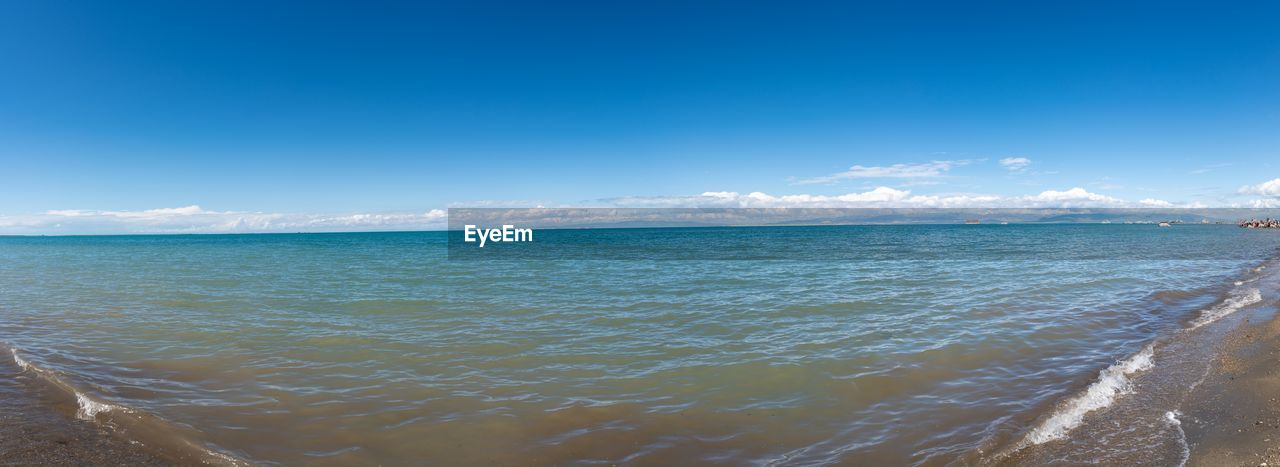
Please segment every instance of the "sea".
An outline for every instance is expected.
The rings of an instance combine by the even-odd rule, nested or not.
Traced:
[[[0,237],[0,377],[0,393],[35,401],[7,412],[6,425],[50,423],[52,413],[180,463],[354,465],[954,465],[1033,464],[1056,461],[1178,465],[1190,449],[1179,427],[1180,404],[1208,370],[1217,339],[1252,310],[1275,309],[1280,231],[1221,225],[986,224],[538,230],[530,244],[486,245],[486,255],[458,254],[448,232]],[[501,253],[538,247],[541,255]]]

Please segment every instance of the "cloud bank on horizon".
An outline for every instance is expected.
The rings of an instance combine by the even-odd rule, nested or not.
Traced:
[[[208,210],[196,205],[182,207],[129,211],[86,210],[80,209],[53,210],[31,215],[0,216],[0,234],[35,235],[86,234],[143,234],[328,232],[440,230],[447,227],[447,211],[438,208],[421,212],[328,214],[251,212]],[[1258,197],[1229,205],[1209,206],[1199,202],[1179,203],[1153,198],[1132,201],[1089,191],[1080,187],[1016,196],[968,193],[944,194],[914,194],[911,190],[880,186],[864,191],[835,195],[798,194],[776,195],[760,192],[710,191],[695,195],[621,197],[547,207],[694,208],[1164,208],[1170,209],[1223,207],[1238,208],[1280,208],[1280,178],[1238,188],[1238,194]],[[886,177],[939,176],[953,165],[931,163],[914,165],[903,164],[887,167],[854,167],[850,172],[865,171],[891,175]],[[509,207],[533,207],[527,202],[459,203],[458,207],[504,206]],[[1012,171],[1024,169],[1031,161],[1000,161],[1001,165]]]
[[[1075,187],[1065,190],[1047,190],[1034,195],[1010,196],[965,193],[944,195],[917,195],[908,190],[880,186],[868,191],[834,195],[821,195],[801,194],[776,196],[761,192],[743,194],[736,192],[707,192],[694,196],[631,197],[606,200],[610,204],[627,207],[731,207],[754,208],[1154,208],[1199,208],[1210,207],[1200,203],[1177,203],[1151,198],[1134,201],[1128,201]]]
[[[207,210],[197,205],[175,208],[162,208],[136,211],[68,210],[53,210],[34,215],[0,216],[0,234],[35,235],[126,234],[257,233],[389,231],[429,230],[443,228],[447,215],[443,209],[436,209],[415,213],[369,213],[323,214],[246,212]]]

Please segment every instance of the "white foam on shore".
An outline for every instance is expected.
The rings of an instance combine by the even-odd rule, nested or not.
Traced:
[[[1112,405],[1117,395],[1132,393],[1132,385],[1128,375],[1149,369],[1154,365],[1154,348],[1150,344],[1141,351],[1127,359],[1118,362],[1101,371],[1098,379],[1082,393],[1066,401],[1046,420],[1027,434],[1024,443],[1039,444],[1063,438],[1068,432],[1082,424],[1085,414]]]
[[[1186,434],[1178,417],[1182,415],[1180,411],[1167,411],[1165,414],[1165,419],[1172,427],[1176,429],[1179,435],[1178,439],[1181,449],[1181,455],[1178,467],[1184,466],[1189,459],[1190,455],[1190,449],[1186,438]]]
[[[1118,362],[1101,371],[1098,378],[1085,391],[1059,403],[1042,422],[1029,431],[1020,441],[1001,452],[997,459],[1030,446],[1067,438],[1070,431],[1082,425],[1087,414],[1112,405],[1120,394],[1133,394],[1136,390],[1130,378],[1135,373],[1154,368],[1154,342],[1129,358]],[[1261,290],[1246,285],[1260,281],[1261,276],[1234,281],[1235,287],[1223,301],[1204,310],[1184,328],[1182,332],[1188,332],[1219,320],[1240,310],[1264,301]],[[1162,420],[1170,429],[1175,430],[1182,449],[1182,456],[1179,467],[1186,464],[1190,456],[1190,450],[1180,418],[1184,414],[1175,410],[1165,412]],[[1212,369],[1210,365],[1199,379],[1191,384],[1191,390],[1203,383]],[[1261,273],[1267,266],[1259,266],[1251,269],[1256,273]]]
[[[76,389],[53,372],[37,366],[22,358],[13,346],[0,343],[0,347],[5,347],[9,349],[15,363],[20,367],[22,371],[34,373],[44,380],[66,391],[75,396],[78,406],[76,418],[91,422],[98,422],[97,416],[104,413],[117,412],[129,414],[139,414],[133,410],[124,406],[109,403],[98,400]],[[201,445],[189,439],[181,438],[180,442],[185,444],[186,448],[204,454],[200,464],[211,465],[245,466],[252,465],[233,456],[219,451],[212,447]],[[129,440],[130,443],[143,444],[136,440]]]
[[[92,399],[84,394],[77,391],[75,394],[79,408],[76,414],[78,418],[91,421],[96,419],[97,414],[120,410],[128,413],[129,410],[117,405],[96,401]]]
[[[11,353],[14,361],[23,371],[27,371],[32,369],[31,364],[26,361],[19,356],[16,349],[10,348]]]
[[[76,397],[78,408],[76,414],[77,418],[90,421],[94,420],[98,414],[114,411],[120,411],[129,412],[128,408],[95,400],[87,395],[77,390],[56,375],[34,365],[22,358],[18,353],[16,348],[10,347],[10,351],[14,361],[22,370],[35,373],[57,386],[72,393]]]
[[[1262,296],[1260,290],[1256,288],[1251,288],[1229,297],[1220,304],[1203,312],[1200,316],[1191,323],[1189,329],[1193,330],[1218,320],[1242,308],[1258,303],[1262,301]]]

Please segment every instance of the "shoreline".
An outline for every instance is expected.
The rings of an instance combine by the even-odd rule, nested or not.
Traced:
[[[1214,333],[1206,374],[1187,391],[1184,404],[1166,414],[1169,422],[1181,430],[1185,455],[1179,465],[1280,465],[1280,447],[1274,447],[1280,439],[1280,303],[1272,299],[1241,306],[1232,320],[1223,320],[1226,328]],[[50,383],[43,371],[17,359],[16,350],[13,359],[0,358],[0,377],[0,464],[182,465],[197,459],[185,456],[174,457],[159,446],[148,446],[108,420],[88,421],[76,413],[84,402],[76,400],[76,391]],[[1036,457],[1015,447],[1014,451],[984,461],[1017,465]],[[1183,323],[1187,332],[1200,328],[1195,322],[1209,316],[1215,321],[1226,316],[1212,316],[1213,306]],[[1114,407],[1105,407],[1100,411],[1088,410],[1087,417],[1111,418]],[[1148,361],[1154,341],[1145,347]],[[1218,306],[1231,302],[1229,294]],[[1275,266],[1276,258],[1264,263]]]
[[[19,422],[0,427],[0,437],[12,435],[3,430],[16,429],[16,445],[0,444],[0,463],[22,463],[91,464],[118,463],[122,465],[215,465],[238,466],[250,464],[246,461],[202,443],[197,429],[173,424],[153,414],[108,402],[69,383],[57,372],[36,366],[20,356],[16,348],[5,344],[11,357],[0,364],[0,396],[10,401],[5,407],[5,414],[30,414]],[[22,444],[31,442],[20,435],[24,433],[44,433],[44,443],[54,443],[53,448],[23,449]],[[10,459],[10,452],[30,452],[37,460]],[[80,449],[81,445],[93,445],[94,449]],[[54,456],[50,459],[38,458],[43,455]]]
[[[1244,321],[1226,336],[1204,382],[1191,392],[1191,397],[1182,417],[1190,452],[1186,466],[1242,465],[1280,465],[1280,314],[1275,302],[1251,311]]]
[[[64,400],[67,396],[39,380],[9,358],[0,358],[0,465],[175,465],[174,461],[142,444],[124,437],[104,427],[76,418],[73,399],[70,406]]]
[[[1274,268],[1280,261],[1274,256],[1243,272],[1217,301],[1180,321],[1181,329],[1155,338],[1140,350],[1109,365],[1083,385],[1018,424],[1024,428],[989,440],[972,455],[960,459],[963,464],[1030,465],[1052,462],[1178,465],[1277,465],[1280,461],[1280,448],[1266,447],[1280,438],[1280,336],[1277,293],[1280,278]]]
[[[777,376],[777,382],[767,381],[759,389],[745,385],[758,396],[806,394],[811,385],[796,382],[819,381],[835,392],[814,391],[815,397],[829,396],[831,402],[853,401],[845,406],[862,412],[841,411],[828,418],[812,409],[831,406],[796,400],[792,414],[778,409],[768,414],[779,419],[760,422],[745,418],[761,412],[723,410],[728,404],[699,406],[703,392],[689,398],[693,410],[677,409],[650,417],[641,405],[560,406],[583,410],[549,410],[534,405],[503,419],[474,417],[519,436],[495,437],[467,448],[472,450],[451,452],[449,442],[416,443],[452,430],[460,440],[477,439],[470,433],[485,425],[462,419],[450,426],[423,415],[430,409],[421,393],[411,389],[389,394],[407,401],[425,401],[419,405],[395,407],[387,417],[370,416],[342,427],[341,438],[315,438],[315,443],[278,427],[298,427],[323,436],[334,432],[333,423],[346,413],[361,416],[387,408],[386,399],[373,399],[348,409],[341,397],[290,397],[284,390],[264,393],[245,391],[243,399],[210,399],[241,403],[235,416],[224,416],[231,404],[186,404],[172,396],[181,392],[153,391],[158,386],[181,390],[180,385],[200,383],[211,375],[223,377],[203,389],[252,388],[265,379],[284,384],[297,383],[302,376],[327,377],[335,372],[330,365],[371,366],[394,360],[389,351],[360,354],[355,345],[378,344],[379,333],[391,328],[370,327],[367,334],[354,333],[351,327],[317,326],[314,332],[297,341],[262,339],[255,342],[270,343],[252,352],[236,352],[216,358],[209,357],[258,323],[258,315],[246,314],[239,320],[207,325],[217,311],[231,309],[255,310],[241,302],[213,300],[227,291],[254,291],[253,284],[273,281],[245,281],[233,274],[206,276],[206,270],[197,268],[127,271],[108,269],[91,275],[118,289],[137,291],[135,295],[106,296],[112,306],[102,306],[103,294],[72,289],[66,296],[79,300],[59,305],[76,311],[62,314],[43,303],[59,288],[46,290],[35,285],[47,283],[63,284],[58,276],[25,278],[29,271],[44,271],[38,267],[14,268],[19,284],[34,284],[31,289],[20,289],[12,307],[15,320],[10,329],[14,359],[0,364],[20,368],[20,377],[31,391],[44,391],[46,396],[24,410],[11,411],[15,420],[43,425],[49,429],[27,436],[50,440],[69,430],[66,423],[94,428],[76,448],[68,448],[69,458],[48,460],[59,463],[106,463],[110,460],[76,462],[74,456],[99,451],[141,449],[176,464],[195,463],[203,456],[235,455],[218,460],[234,464],[236,459],[271,461],[294,459],[299,462],[340,459],[352,463],[376,464],[388,459],[418,459],[452,455],[459,458],[481,459],[488,448],[516,446],[539,454],[548,463],[586,459],[622,459],[643,449],[629,447],[653,440],[672,443],[694,440],[674,447],[646,447],[663,459],[694,458],[721,450],[757,448],[728,436],[707,443],[693,435],[728,431],[744,425],[759,428],[749,435],[776,438],[787,433],[783,429],[803,423],[830,422],[827,426],[800,433],[785,447],[800,446],[782,457],[762,447],[736,458],[783,458],[795,461],[828,459],[861,460],[880,458],[890,463],[906,463],[905,459],[924,457],[926,465],[960,456],[961,464],[975,436],[953,435],[946,428],[985,425],[993,443],[977,438],[979,459],[996,463],[1001,459],[1030,464],[1035,459],[1050,459],[1063,451],[1083,458],[1107,459],[1090,450],[1071,450],[1078,445],[1112,448],[1116,433],[1124,437],[1134,431],[1107,431],[1110,427],[1134,425],[1155,442],[1166,442],[1168,465],[1180,465],[1187,458],[1178,445],[1209,449],[1214,445],[1213,433],[1233,420],[1216,418],[1214,406],[1203,406],[1204,414],[1197,410],[1199,400],[1210,400],[1199,391],[1194,397],[1183,397],[1202,383],[1220,389],[1240,375],[1208,375],[1208,369],[1227,356],[1218,350],[1241,338],[1227,339],[1249,316],[1272,309],[1280,292],[1279,259],[1272,256],[1256,264],[1142,263],[1153,279],[1135,278],[1133,273],[1110,275],[1086,262],[1036,277],[1034,270],[1014,268],[1003,263],[977,262],[973,269],[964,271],[972,280],[937,290],[941,293],[965,292],[994,283],[1003,285],[1007,293],[984,295],[954,307],[974,317],[973,322],[996,322],[993,318],[1021,319],[1027,322],[1006,332],[953,339],[941,347],[922,351],[908,345],[897,363],[915,364],[922,372],[896,372],[850,381],[829,376],[863,371],[878,362],[857,360],[858,354],[842,355],[813,364],[791,361],[784,365],[742,365],[740,358],[728,358],[717,363],[734,371],[718,375],[708,372],[703,387],[716,388],[735,378],[753,382],[763,375]],[[398,296],[381,291],[376,300],[348,301],[343,294],[333,293],[341,306],[316,306],[316,302],[295,302],[299,310],[333,311],[329,316],[356,317],[368,323],[403,325],[406,318],[418,317],[421,310],[446,309],[443,303],[424,294]],[[897,404],[899,395],[918,394],[902,384],[905,380],[937,385],[939,391],[917,393],[948,398],[965,394],[946,385],[965,376],[950,373],[932,374],[927,371],[951,372],[956,371],[981,372],[1007,364],[1005,374],[979,374],[985,378],[967,387],[977,391],[991,391],[1001,383],[1020,384],[1027,389],[993,393],[961,407],[952,402],[934,406]],[[918,407],[939,407],[952,412],[954,422],[920,427],[908,436],[889,438],[882,445],[863,444],[878,427],[873,425],[861,432],[832,430],[830,426],[863,422],[862,415],[880,417],[886,427],[909,418],[880,407],[914,410]],[[840,308],[841,301],[820,296],[803,306],[780,309],[773,315],[762,315],[772,325],[776,317],[817,316],[816,325],[842,322],[866,306]],[[558,361],[511,360],[512,356],[535,354],[536,347],[480,348],[494,357],[471,361],[525,369]],[[162,361],[154,355],[131,350],[111,358],[100,358],[124,339],[144,350],[165,344],[186,350],[190,344],[205,351],[197,355],[189,351],[168,353]],[[331,388],[369,391],[370,396],[381,397],[387,384],[376,378],[345,378],[323,381]],[[496,410],[511,410],[513,395],[536,394],[544,389],[513,385],[522,389],[496,393],[489,405]],[[1003,458],[986,457],[982,450],[992,445],[1000,448],[1030,438],[1027,452]],[[1131,443],[1113,454],[1149,464],[1154,456],[1139,443]],[[646,379],[631,387],[663,395],[679,392]],[[295,321],[277,321],[256,337],[279,337],[268,332],[296,331]],[[316,366],[309,372],[287,362],[259,360],[263,354],[293,358]],[[594,428],[601,423],[635,424],[641,428],[621,434]],[[170,319],[167,327],[138,326],[141,317]],[[680,287],[662,303],[684,304],[691,301]],[[144,287],[126,287],[157,278],[172,280],[178,287],[159,287],[146,282]],[[267,287],[247,305],[261,305],[279,290]],[[368,285],[376,286],[395,276],[381,273],[365,275]],[[683,417],[690,414],[705,415],[709,421],[701,426],[689,426]],[[1060,369],[1050,365],[1033,365],[1053,359],[1077,363],[1075,368]],[[1086,303],[1060,299],[1072,296],[1074,283],[1080,285]],[[695,323],[711,323],[723,327],[724,318],[697,315]],[[798,295],[776,295],[771,303],[803,302]],[[406,334],[394,336],[409,340],[430,327],[407,327]],[[1027,405],[1011,410],[993,410],[993,401]],[[43,414],[30,407],[41,407],[62,418],[52,421],[40,421]],[[394,351],[409,348],[405,340],[388,343],[383,350]],[[782,270],[780,284],[793,284],[792,270]],[[1028,300],[1027,286],[1038,285],[1039,300]],[[1082,319],[1095,310],[1113,310],[1082,324]],[[341,248],[320,251],[349,256],[350,247],[344,243]],[[215,249],[216,253],[243,258],[238,249]],[[814,348],[833,349],[821,344],[791,355],[810,357]],[[297,345],[313,347],[317,353],[300,355],[295,350]],[[792,335],[809,337],[812,327],[792,329]],[[112,253],[154,253],[150,250],[107,249]],[[261,420],[262,408],[277,409],[271,420]],[[127,304],[155,315],[124,313]],[[1039,334],[1023,332],[1025,327],[1041,327],[1053,325]],[[613,387],[595,391],[603,398],[619,392]],[[236,434],[241,425],[259,430],[251,435]],[[1028,378],[1026,368],[1037,369],[1046,377]],[[833,373],[817,374],[811,369],[827,364]],[[423,365],[417,372],[456,366],[452,363],[435,367]],[[563,437],[570,430],[581,430],[589,436]],[[127,261],[99,262],[111,266],[140,264]],[[582,328],[553,328],[560,336]],[[865,342],[897,338],[887,332]],[[113,441],[124,441],[104,448],[83,448]],[[764,325],[765,319],[742,320],[749,325]],[[899,276],[888,276],[884,283],[897,285]],[[509,329],[507,321],[495,323],[494,329]],[[24,258],[43,258],[36,254],[16,257],[20,266]],[[480,386],[471,380],[457,387],[473,388]],[[659,308],[643,300],[638,309]],[[706,345],[699,350],[720,351],[720,346]],[[912,324],[914,316],[897,318],[902,323]],[[16,462],[44,462],[40,459],[17,458]],[[280,373],[295,379],[266,379]],[[10,462],[5,451],[0,450],[0,462]],[[513,315],[513,320],[524,321],[528,313]],[[889,401],[881,407],[862,401]],[[1094,334],[1110,332],[1115,334],[1101,339]],[[640,320],[637,329],[656,320]],[[5,449],[23,449],[22,441]],[[312,410],[317,403],[329,402],[320,410]],[[1007,345],[1005,337],[1023,338]],[[858,446],[861,451],[843,451],[849,446]],[[409,241],[406,246],[417,248],[421,243]],[[604,308],[630,312],[636,308]],[[473,317],[474,313],[459,313],[457,317]],[[565,390],[560,393],[575,395],[577,390]],[[299,288],[298,292],[312,292],[313,288]],[[333,450],[334,446],[350,446],[345,450]],[[165,460],[130,462],[150,464]],[[419,360],[409,359],[402,362],[412,365]],[[927,305],[932,301],[922,299],[915,302]],[[659,280],[652,283],[667,286],[667,281]],[[185,314],[166,315],[174,309]],[[623,435],[629,443],[615,442]],[[45,343],[44,336],[53,336],[54,340]],[[795,288],[809,295],[811,289]],[[315,319],[310,313],[296,315]],[[1257,412],[1246,407],[1241,413]],[[1238,446],[1232,452],[1248,451]],[[279,270],[263,268],[275,275]],[[931,278],[927,269],[921,277]],[[607,321],[608,328],[619,321]],[[727,282],[736,287],[743,282]]]
[[[1215,351],[1210,355],[1207,374],[1186,393],[1186,402],[1176,410],[1167,413],[1168,420],[1181,429],[1186,453],[1180,465],[1198,466],[1235,465],[1280,465],[1280,368],[1280,303],[1271,300],[1242,307],[1227,329],[1216,332]],[[0,369],[0,464],[180,465],[196,460],[185,456],[173,457],[163,449],[155,449],[113,427],[113,422],[90,421],[78,416],[76,408],[83,404],[62,388],[45,380],[42,371],[15,359],[2,358]],[[1028,453],[1015,449],[1004,456],[984,459],[999,464],[1021,465]],[[1108,418],[1113,407],[1106,407],[1087,416]],[[1195,317],[1188,317],[1187,330],[1196,330]],[[1149,357],[1153,343],[1143,349]]]

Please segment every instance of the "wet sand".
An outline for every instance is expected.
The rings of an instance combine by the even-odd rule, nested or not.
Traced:
[[[1280,319],[1276,319],[1277,305],[1272,305],[1251,314],[1244,325],[1236,329],[1224,340],[1222,349],[1213,363],[1213,368],[1205,382],[1192,393],[1191,402],[1184,410],[1183,425],[1192,452],[1186,465],[1199,466],[1247,465],[1280,465]]]
[[[9,465],[170,465],[169,461],[144,447],[128,441],[93,423],[75,418],[75,402],[25,373],[8,358],[0,360],[0,464]]]

